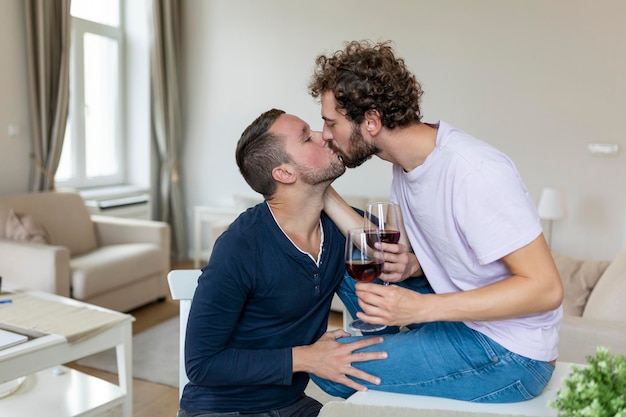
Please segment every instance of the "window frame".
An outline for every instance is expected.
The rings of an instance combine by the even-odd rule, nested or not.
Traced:
[[[116,27],[72,16],[70,71],[70,98],[69,115],[66,128],[71,135],[70,169],[71,175],[66,179],[55,179],[56,184],[63,187],[82,188],[89,188],[116,185],[125,183],[127,176],[125,125],[125,116],[126,76],[124,69],[126,67],[124,21],[122,14],[123,8],[120,8],[119,26]],[[114,129],[114,135],[115,157],[117,161],[118,169],[114,174],[105,176],[87,177],[86,164],[86,145],[84,112],[85,108],[85,94],[84,87],[85,79],[84,46],[84,36],[88,33],[115,40],[117,44],[117,69],[118,73],[117,98],[117,104],[115,114],[117,125]]]

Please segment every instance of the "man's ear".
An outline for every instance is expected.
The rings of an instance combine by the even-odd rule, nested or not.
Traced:
[[[274,180],[281,183],[288,184],[295,182],[296,178],[293,172],[292,167],[288,164],[282,164],[272,169],[272,176]]]
[[[374,135],[378,133],[382,128],[382,124],[378,110],[374,109],[366,111],[364,120],[365,128],[370,135]]]

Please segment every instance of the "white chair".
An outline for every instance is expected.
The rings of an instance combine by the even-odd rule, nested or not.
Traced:
[[[192,301],[201,271],[194,269],[189,270],[173,270],[169,272],[167,278],[172,298],[180,301],[180,321],[179,344],[179,398],[181,397],[184,387],[188,381],[185,369],[184,346],[185,348],[185,337],[187,321]]]

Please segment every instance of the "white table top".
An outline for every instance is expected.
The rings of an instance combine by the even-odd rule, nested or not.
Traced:
[[[126,339],[131,338],[133,316],[48,293],[27,291],[29,292],[4,293],[0,296],[4,299],[11,298],[13,303],[1,305],[0,316],[0,327],[29,336],[29,341],[0,350],[0,384],[13,378],[31,373],[46,367],[68,362],[122,344]]]

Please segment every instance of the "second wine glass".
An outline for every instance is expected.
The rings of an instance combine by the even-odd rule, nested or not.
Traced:
[[[396,203],[386,202],[377,202],[367,204],[364,214],[364,229],[369,232],[379,232],[381,243],[398,243],[400,239],[400,222],[399,207]],[[390,282],[384,281],[384,285],[388,286]]]
[[[396,203],[386,202],[377,202],[367,204],[364,214],[364,228],[367,230],[378,230],[380,234],[380,238],[383,243],[398,243],[400,239],[400,222],[399,207]]]
[[[361,282],[372,282],[382,273],[384,263],[382,250],[379,245],[374,244],[380,242],[380,233],[375,230],[360,229],[350,229],[348,232],[345,247],[345,264],[348,274],[354,279]],[[350,324],[351,329],[363,332],[379,331],[387,327],[386,325],[373,324],[357,319]]]

